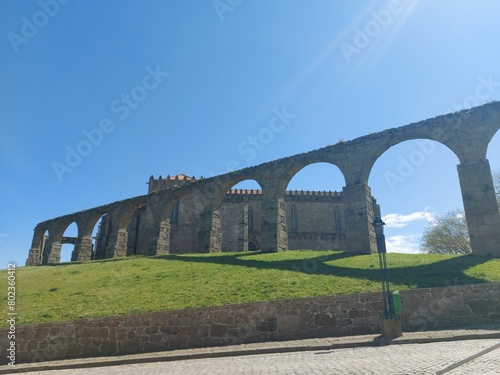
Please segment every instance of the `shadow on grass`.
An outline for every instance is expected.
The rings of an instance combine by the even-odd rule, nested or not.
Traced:
[[[113,262],[128,261],[132,259],[152,258],[148,257],[139,255],[133,255],[135,256],[130,256],[124,257],[126,256],[103,259],[92,260],[82,261],[71,261],[56,263],[50,263],[42,265],[44,266],[48,266],[55,267],[62,266],[81,265],[83,264],[88,265]]]
[[[271,261],[247,259],[251,255],[264,255],[258,251],[253,253],[226,254],[207,256],[185,256],[172,254],[158,257],[156,259],[175,260],[185,262],[193,262],[209,264],[227,265],[256,268],[299,272],[314,275],[329,275],[339,277],[345,277],[375,281],[381,281],[381,272],[378,265],[378,254],[372,254],[373,260],[369,268],[357,268],[341,266],[333,264],[326,264],[342,259],[349,258],[354,259],[359,256],[340,252],[307,259],[295,259]],[[466,269],[488,262],[491,258],[466,255],[437,261],[429,264],[404,267],[393,267],[389,265],[388,272],[389,281],[394,284],[401,284],[413,288],[437,287],[453,285],[463,285],[490,282],[486,279],[472,277],[465,274]],[[392,254],[387,254],[388,262]]]
[[[338,260],[350,258],[354,260],[358,257],[364,257],[368,255],[354,255],[343,252],[333,252],[329,254],[310,258],[276,260],[272,261],[251,259],[255,255],[267,255],[259,251],[252,252],[208,254],[198,255],[190,254],[172,254],[161,256],[156,256],[150,259],[173,260],[185,262],[238,266],[250,268],[290,271],[314,275],[329,275],[339,277],[346,277],[358,279],[364,279],[376,282],[381,280],[381,274],[378,264],[378,254],[371,254],[371,263],[362,268],[363,262],[359,262],[360,267],[349,267],[331,264]],[[472,277],[465,274],[466,269],[482,264],[492,259],[488,257],[480,257],[465,255],[436,261],[430,264],[402,267],[391,267],[389,264],[388,273],[389,280],[392,284],[405,285],[409,288],[419,288],[482,283],[489,282],[488,279]],[[94,264],[125,261],[134,259],[151,258],[142,256],[134,256],[104,259],[84,262],[71,262],[52,264],[47,264],[52,267],[82,264]],[[389,263],[392,254],[388,254],[387,256]],[[293,249],[288,252],[293,253]]]

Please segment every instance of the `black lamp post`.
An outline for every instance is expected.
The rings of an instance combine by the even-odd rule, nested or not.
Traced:
[[[380,216],[374,218],[373,224],[376,235],[377,250],[378,252],[380,269],[381,269],[382,288],[383,292],[384,308],[384,319],[392,319],[394,314],[392,306],[392,297],[390,293],[387,271],[386,252],[387,254],[385,239],[384,230],[383,226],[385,225]]]

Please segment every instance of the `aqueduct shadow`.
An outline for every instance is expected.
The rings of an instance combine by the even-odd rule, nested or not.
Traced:
[[[250,259],[255,255],[263,253],[251,253],[212,255],[208,257],[188,255],[188,256],[169,255],[158,257],[161,259],[210,264],[237,266],[262,270],[267,269],[298,272],[314,275],[323,275],[380,281],[381,276],[376,255],[372,255],[370,264],[373,268],[363,269],[346,267],[328,263],[352,257],[354,256],[343,251],[307,259],[271,261]],[[484,263],[492,259],[488,257],[476,257],[468,255],[454,257],[427,264],[408,267],[400,266],[391,266],[390,253],[388,259],[388,271],[390,283],[400,284],[418,288],[435,287],[454,285],[464,285],[488,282],[488,280],[470,276],[465,273],[470,268]]]

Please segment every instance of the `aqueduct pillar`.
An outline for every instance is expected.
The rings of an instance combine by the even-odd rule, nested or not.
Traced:
[[[127,244],[128,236],[127,225],[123,224],[124,220],[124,213],[119,211],[110,213],[110,227],[109,237],[107,241],[107,246],[105,250],[105,258],[122,257],[127,256]]]
[[[285,197],[273,194],[272,196],[266,196],[262,203],[261,243],[261,248],[262,252],[277,252],[286,251],[288,247],[287,222]]]
[[[92,259],[92,242],[91,233],[84,235],[78,235],[72,254],[71,261],[87,261]]]
[[[88,217],[80,217],[78,220],[78,228],[83,228],[77,232],[78,234],[72,254],[71,261],[87,261],[92,259],[92,236],[93,224],[92,220]]]
[[[59,263],[60,261],[61,251],[62,245],[60,240],[58,241],[55,240],[55,236],[50,232],[50,234],[46,242],[42,256],[42,266],[51,263]]]
[[[373,201],[370,188],[365,182],[353,185],[349,185],[343,188],[343,197],[345,212],[346,252],[353,254],[369,254],[377,252],[375,233],[372,224],[374,220],[374,214]]]
[[[160,198],[158,195],[152,195],[148,197],[147,206],[151,213],[152,217],[152,222],[148,232],[147,255],[165,255],[170,253],[170,214],[175,203],[167,197]]]
[[[200,230],[199,228],[196,248],[198,252],[204,253],[211,252],[221,252],[221,225],[220,210],[213,210],[213,206],[211,204],[205,207],[200,217]]]
[[[474,255],[490,255],[496,257],[500,257],[500,218],[489,161],[485,159],[481,161],[469,162],[457,166],[459,177],[465,214],[471,243],[472,251]]]
[[[48,230],[49,235],[44,244],[43,249],[41,263],[43,265],[60,262],[62,245],[62,240],[63,234],[66,229],[72,220],[65,219],[67,220],[56,220],[50,223]]]
[[[164,255],[169,254],[170,250],[170,224],[168,219],[164,220],[154,221],[150,230],[150,235],[148,241],[148,255]]]
[[[34,234],[31,247],[29,251],[28,258],[26,262],[26,266],[42,265],[42,255],[45,245],[46,238],[45,235],[45,230],[39,226],[36,226]]]

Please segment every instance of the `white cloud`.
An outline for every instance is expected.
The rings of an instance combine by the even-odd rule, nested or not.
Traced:
[[[406,226],[411,222],[420,220],[433,221],[436,214],[428,212],[428,207],[423,211],[419,211],[408,214],[407,215],[394,213],[383,216],[382,219],[386,224],[388,228],[402,228]]]
[[[405,253],[407,254],[420,253],[419,248],[419,235],[413,234],[404,234],[402,235],[397,235],[386,238],[387,251],[393,253]]]

